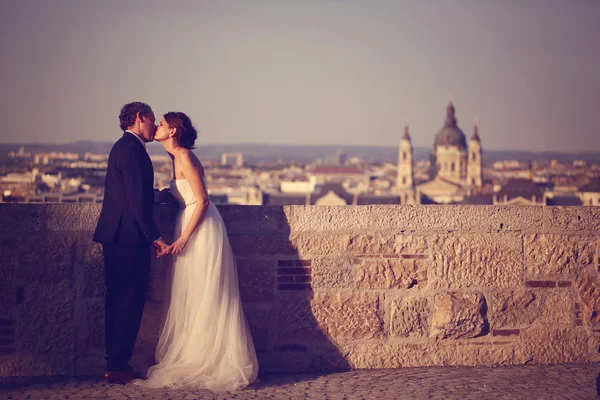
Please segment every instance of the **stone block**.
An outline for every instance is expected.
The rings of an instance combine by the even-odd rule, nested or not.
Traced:
[[[409,338],[425,338],[429,336],[430,316],[430,307],[428,298],[424,297],[415,297],[411,296],[400,299],[394,299],[391,304],[390,319],[390,336]]]
[[[468,234],[462,235],[448,234],[431,236],[429,239],[432,262],[428,269],[428,279],[432,288],[444,289],[448,288],[507,287],[515,287],[523,284],[523,264],[522,241],[520,234],[507,233],[503,234]]]
[[[16,265],[16,255],[14,249],[14,239],[10,238],[0,238],[0,275],[1,279],[0,290],[0,318],[5,317],[12,317],[15,306],[16,300],[15,275]]]
[[[434,341],[414,343],[371,343],[351,344],[343,348],[346,360],[352,369],[372,369],[418,367],[456,365],[456,346]]]
[[[21,233],[28,234],[45,230],[45,209],[46,205],[36,204],[18,204],[2,203],[0,206],[0,233],[7,236],[13,237],[17,234]]]
[[[525,235],[525,244],[524,248],[525,254],[526,272],[529,277],[556,275],[570,275],[593,263],[597,245],[597,240],[595,236],[579,235],[539,234]]]
[[[272,303],[274,298],[275,272],[275,261],[271,260],[261,260],[237,259],[238,276],[240,292],[241,297],[244,303]]]
[[[65,281],[54,285],[31,284],[25,288],[23,305],[18,307],[17,311],[16,338],[17,354],[26,353],[49,354],[47,353],[75,355],[76,335],[76,325],[81,321],[75,321],[74,314],[75,291]]]
[[[80,262],[82,267],[83,277],[83,283],[84,287],[83,292],[84,297],[94,298],[95,297],[104,297],[105,293],[104,263],[101,245],[88,239],[80,241],[80,245],[82,253]]]
[[[582,321],[585,327],[600,328],[600,275],[593,270],[589,269],[580,273],[576,281],[576,288],[578,296],[581,302]]]
[[[47,227],[49,231],[67,231],[71,232],[84,231],[95,231],[101,208],[101,204],[95,203],[68,203],[70,204],[62,203],[53,204],[45,204],[47,216]]]
[[[44,376],[59,375],[66,376],[73,375],[75,363],[74,356],[64,355],[47,355],[28,355],[6,356],[0,357],[0,376]]]
[[[310,359],[308,369],[311,372],[323,372],[346,371],[350,369],[350,365],[341,350],[333,343],[329,343],[327,344],[322,344],[318,346],[310,348]]]
[[[308,367],[311,357],[308,352],[286,351],[276,351],[278,352],[259,353],[257,356],[261,373],[297,373],[308,372]]]
[[[331,288],[342,288],[353,289],[355,286],[354,276],[355,266],[353,257],[345,256],[320,256],[314,258],[311,263],[312,273],[312,287],[316,289]]]
[[[261,206],[243,206],[219,205],[218,209],[224,221],[229,234],[256,234],[263,235],[267,234],[284,235],[290,233],[290,225],[288,221],[288,217],[283,207]],[[293,231],[298,232],[298,230]]]
[[[310,258],[310,256],[327,255],[334,255],[340,253],[340,238],[336,235],[291,234],[293,235],[230,235],[229,238],[233,251],[238,257],[253,256],[293,255],[299,258]]]
[[[427,252],[428,248],[426,239],[424,236],[408,235],[397,235],[395,238],[395,254],[422,254]]]
[[[154,358],[156,347],[158,343],[160,332],[164,323],[165,311],[163,303],[146,302],[138,335],[134,349],[134,356],[132,357],[131,366],[135,369],[140,371],[145,370],[154,362]]]
[[[70,280],[73,275],[73,267],[77,246],[77,239],[73,237],[65,237],[61,236],[51,237],[40,237],[30,236],[17,241],[15,252],[17,259],[16,283],[23,283],[28,284],[32,282],[38,282],[47,284]]]
[[[527,360],[516,344],[514,343],[495,344],[489,343],[462,343],[456,346],[456,357],[454,365],[469,366],[494,366],[507,365],[524,364]]]
[[[483,295],[479,293],[440,293],[434,297],[431,321],[430,337],[437,339],[467,339],[487,334],[489,331],[489,325],[486,318],[487,306],[486,301]]]
[[[93,349],[99,349],[104,350],[105,344],[105,308],[104,299],[98,300],[86,300],[84,303],[85,316],[84,317],[87,328],[84,332],[86,331],[85,346],[86,350]]]
[[[570,290],[557,288],[533,290],[518,288],[513,290],[500,289],[489,292],[487,298],[489,305],[489,315],[491,329],[514,328],[526,327],[533,324],[572,325],[574,314],[574,300]]]
[[[251,331],[253,341],[257,352],[263,352],[267,351],[270,339],[272,329],[274,325],[275,315],[271,309],[245,309],[245,315]]]
[[[348,234],[343,236],[343,247],[344,251],[357,255],[388,254],[395,254],[396,240],[395,235],[382,235],[360,234]]]
[[[356,287],[362,289],[397,289],[420,288],[426,286],[427,278],[425,263],[418,260],[382,259],[364,259],[356,267],[356,272],[355,276],[356,282]]]
[[[544,228],[543,232],[559,233],[572,232],[600,232],[600,207],[565,207],[555,206],[553,207],[543,207],[543,224]]]
[[[406,232],[456,231],[460,226],[460,222],[452,211],[450,206],[424,205],[403,205],[395,206],[370,206],[371,222],[370,228],[377,231]]]
[[[588,354],[590,362],[600,362],[600,332],[595,332],[589,336],[588,341]]]
[[[527,359],[532,361],[537,364],[574,363],[589,362],[588,345],[588,338],[584,330],[577,328],[557,328],[550,326],[544,326],[542,327],[532,327],[521,331],[520,338],[520,349]]]
[[[361,206],[351,206],[347,207],[331,206],[288,206],[283,208],[288,216],[289,226],[292,232],[302,233],[307,232],[357,231],[367,229],[371,226],[369,207]]]
[[[383,312],[378,294],[363,292],[315,292],[312,296],[300,295],[281,295],[279,301],[279,308],[277,318],[277,337],[292,339],[318,338],[323,339],[327,337],[338,339],[371,339],[383,336]]]
[[[101,376],[104,372],[106,366],[106,362],[104,352],[97,354],[88,354],[84,355],[78,354],[78,356],[75,365],[75,375],[80,376]]]

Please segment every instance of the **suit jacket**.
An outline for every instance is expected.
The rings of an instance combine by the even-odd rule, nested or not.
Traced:
[[[153,167],[149,155],[140,141],[129,132],[124,132],[123,136],[114,144],[109,155],[105,186],[104,199],[93,240],[102,243],[112,243],[136,245],[153,243],[160,236],[153,218],[154,192],[153,186],[154,180]]]

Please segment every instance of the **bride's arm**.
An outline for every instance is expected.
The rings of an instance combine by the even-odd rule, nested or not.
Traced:
[[[196,206],[188,223],[185,227],[180,237],[172,244],[172,254],[177,254],[182,252],[192,234],[195,232],[206,213],[209,203],[208,195],[202,180],[201,172],[202,168],[198,159],[189,151],[184,151],[179,156],[179,162],[180,170],[190,185],[196,200]]]

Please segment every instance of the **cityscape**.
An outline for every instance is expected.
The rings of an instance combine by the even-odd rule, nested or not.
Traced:
[[[339,149],[313,157],[303,148],[301,157],[283,156],[277,159],[260,154],[250,147],[248,152],[219,152],[218,146],[209,151],[197,150],[204,165],[210,200],[216,204],[257,205],[359,205],[382,204],[449,204],[579,206],[600,206],[600,157],[593,152],[566,157],[536,159],[534,152],[529,159],[502,159],[498,155],[487,160],[485,148],[486,132],[480,132],[477,121],[463,130],[458,122],[456,106],[450,101],[445,114],[437,113],[443,121],[438,132],[432,134],[433,148],[425,151],[416,151],[412,144],[411,127],[407,124],[399,136],[396,151],[379,151],[367,158]],[[42,203],[102,202],[108,154],[111,143],[103,143],[103,150],[78,152],[60,151],[44,151],[31,146],[22,146],[4,155],[0,167],[0,187],[3,202]],[[155,145],[150,152],[155,172],[155,189],[168,188],[172,175],[171,158]]]

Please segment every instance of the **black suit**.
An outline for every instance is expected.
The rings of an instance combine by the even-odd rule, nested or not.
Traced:
[[[114,144],[109,155],[103,204],[94,236],[94,241],[102,243],[104,257],[106,289],[106,314],[105,329],[107,370],[114,371],[126,369],[138,334],[146,296],[150,268],[151,244],[160,237],[153,219],[154,192],[153,187],[153,169],[151,161],[143,145],[132,133],[124,132],[123,136]]]

